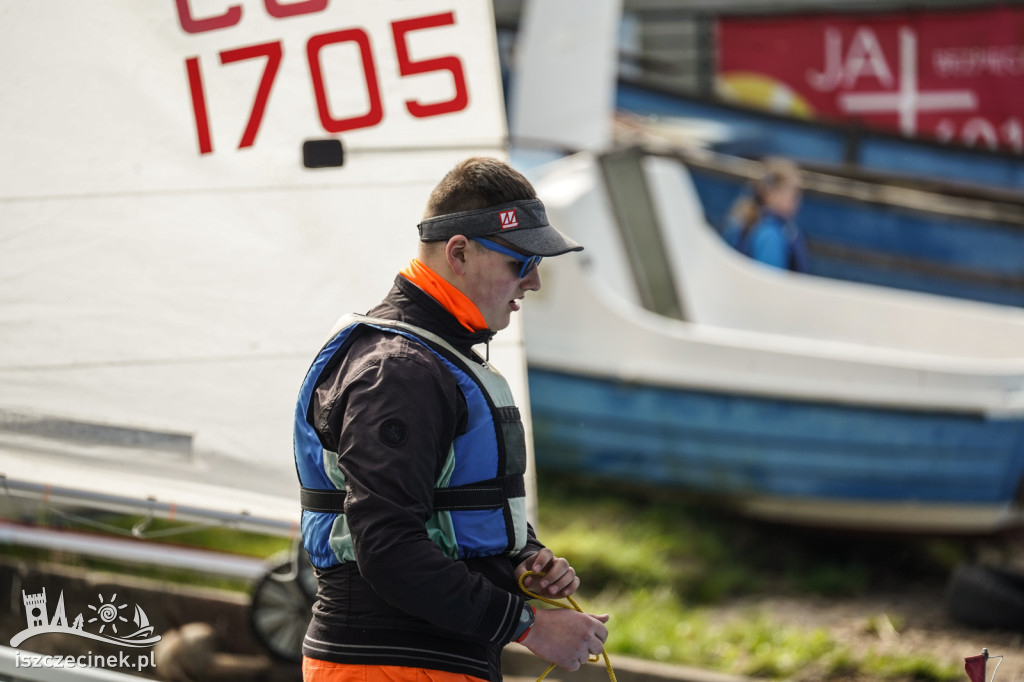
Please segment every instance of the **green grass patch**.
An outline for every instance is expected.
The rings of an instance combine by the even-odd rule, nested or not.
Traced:
[[[770,613],[756,609],[724,619],[715,607],[734,597],[781,594],[854,597],[899,575],[912,575],[917,582],[933,579],[940,587],[949,569],[964,553],[953,544],[904,541],[890,543],[769,527],[702,504],[597,487],[545,476],[540,482],[539,534],[546,544],[570,560],[581,579],[581,603],[588,612],[613,614],[608,652],[768,679],[853,679],[953,681],[963,679],[962,664],[916,656],[855,652],[824,630],[806,630],[774,622]]]
[[[940,682],[954,682],[962,679],[962,664],[934,660],[914,654],[880,654],[872,651],[859,656],[823,629],[808,630],[780,624],[763,611],[755,610],[727,619],[720,618],[711,606],[687,608],[671,590],[628,589],[617,592],[609,589],[593,598],[586,597],[582,605],[588,612],[613,614],[608,650],[611,655],[620,654],[663,662],[680,664],[732,674],[776,680],[821,680],[868,679],[896,681],[913,680]]]
[[[861,670],[868,675],[880,679],[917,680],[925,682],[935,680],[961,681],[965,675],[962,663],[943,663],[924,656],[910,654],[899,656],[884,656],[872,653],[865,657],[861,666]]]

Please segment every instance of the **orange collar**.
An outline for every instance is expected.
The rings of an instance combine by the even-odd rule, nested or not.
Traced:
[[[462,326],[472,332],[487,330],[487,324],[477,306],[462,292],[430,268],[414,257],[408,267],[400,271],[401,275],[432,297],[457,319]]]

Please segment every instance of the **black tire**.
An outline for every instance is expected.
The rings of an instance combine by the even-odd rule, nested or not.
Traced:
[[[965,563],[958,566],[951,577],[947,587],[945,601],[947,612],[954,620],[971,626],[1012,631],[1024,631],[1024,575],[986,565]]]
[[[273,557],[269,562],[272,567],[257,582],[252,592],[249,609],[249,622],[256,638],[274,658],[287,662],[301,662],[302,642],[312,615],[312,607],[315,600],[316,582],[309,559],[304,550],[300,549],[297,557],[293,554]]]

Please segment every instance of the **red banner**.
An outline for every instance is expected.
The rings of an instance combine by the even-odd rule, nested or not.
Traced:
[[[867,126],[986,148],[1024,152],[1024,7],[994,7],[967,11],[955,10],[862,15],[809,15],[751,19],[727,18],[718,21],[717,85],[721,94],[727,98],[793,115],[825,119],[858,120]]]

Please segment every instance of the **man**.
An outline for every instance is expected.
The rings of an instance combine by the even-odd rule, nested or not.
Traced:
[[[604,647],[607,618],[561,609],[533,610],[518,587],[517,578],[529,570],[546,574],[526,577],[528,589],[556,598],[574,593],[580,583],[569,563],[539,543],[525,519],[525,442],[519,414],[504,378],[471,348],[508,326],[526,292],[540,290],[539,260],[583,248],[551,226],[532,186],[521,174],[497,159],[474,156],[453,168],[432,192],[421,224],[418,256],[399,274],[384,301],[366,315],[344,318],[311,367],[299,395],[295,433],[296,462],[302,487],[304,544],[317,572],[318,598],[303,647],[305,681],[433,680],[501,679],[500,652],[508,642],[518,641],[544,659],[573,671]]]

